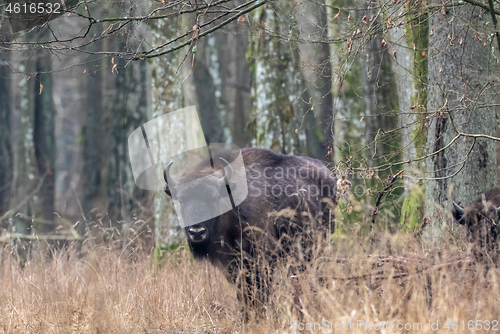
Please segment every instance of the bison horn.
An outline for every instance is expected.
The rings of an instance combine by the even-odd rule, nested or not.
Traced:
[[[464,208],[463,208],[454,202],[453,203],[453,215],[457,221],[460,221],[465,212]]]
[[[220,157],[218,158],[225,163],[224,170],[225,170],[226,176],[228,182],[231,180],[232,176],[232,168],[230,164],[224,158]],[[219,182],[220,182],[221,189],[222,188],[226,186],[226,184],[224,180],[224,177],[222,177]],[[228,167],[227,170],[225,168]]]
[[[497,214],[500,218],[500,207],[497,207],[497,211],[496,209],[497,213]]]
[[[169,190],[172,194],[173,195],[173,189],[174,189],[176,185],[170,175],[170,169],[174,161],[171,161],[167,166],[165,169],[163,174],[165,182],[166,182],[168,187],[169,187]],[[175,196],[171,196],[173,197]]]

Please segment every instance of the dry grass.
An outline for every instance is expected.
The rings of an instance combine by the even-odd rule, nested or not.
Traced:
[[[245,325],[242,319],[241,305],[236,298],[236,288],[225,279],[223,272],[206,263],[193,261],[186,247],[182,246],[168,255],[155,270],[152,264],[152,252],[138,244],[118,243],[120,247],[111,247],[89,242],[83,245],[84,255],[79,258],[71,248],[52,252],[50,257],[45,257],[46,246],[33,251],[22,267],[12,246],[7,245],[0,249],[0,333],[282,333],[291,333],[291,321],[310,323],[329,321],[340,323],[372,322],[422,324],[422,329],[385,331],[397,333],[437,333],[428,329],[429,322],[439,321],[439,332],[449,332],[443,328],[448,320],[465,320],[466,329],[449,330],[456,333],[467,332],[468,320],[500,320],[500,304],[499,269],[491,269],[486,273],[483,266],[472,262],[464,255],[451,250],[440,249],[431,253],[425,252],[407,236],[378,237],[378,245],[366,251],[366,240],[348,239],[320,252],[304,273],[291,277],[286,268],[290,263],[275,270],[272,289],[266,311]],[[320,330],[317,325],[315,332],[331,333],[336,332],[364,333],[375,332],[361,328],[342,330]],[[299,315],[294,297],[299,298],[303,315]]]

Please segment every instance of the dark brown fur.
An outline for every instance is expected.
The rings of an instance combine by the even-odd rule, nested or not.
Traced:
[[[188,243],[195,258],[207,258],[214,264],[224,269],[229,280],[238,284],[251,286],[262,292],[265,268],[262,263],[272,263],[283,256],[292,254],[299,259],[306,260],[310,257],[315,231],[326,231],[329,223],[333,222],[332,208],[336,203],[336,177],[320,161],[312,158],[277,154],[269,150],[250,148],[241,150],[246,170],[246,175],[249,194],[247,198],[234,209],[210,220],[197,224],[208,228],[209,238],[203,242]],[[194,180],[200,177],[213,173],[211,168],[195,166],[180,174],[178,184]],[[231,162],[230,154],[223,154],[213,156],[215,171],[213,192],[216,193],[216,182],[222,175],[220,171],[224,166],[219,155]],[[192,200],[182,203],[183,193],[175,193],[188,213],[191,205],[194,211],[201,203]],[[322,191],[320,195],[311,198],[310,193],[294,190],[317,189]],[[274,187],[283,189],[288,186],[288,194],[279,194],[270,190]],[[280,175],[279,170],[289,168],[289,174]],[[293,175],[293,169],[303,171],[300,175]],[[247,299],[252,292],[248,291],[242,295]],[[167,186],[166,193],[171,194]]]
[[[452,210],[452,214],[457,222],[467,227],[467,237],[469,242],[473,243],[473,249],[476,259],[483,261],[487,261],[487,259],[496,259],[498,251],[498,242],[500,218],[498,211],[498,207],[500,207],[500,189],[494,188],[484,193],[475,201],[471,204],[465,207],[462,214],[461,209],[454,206]]]

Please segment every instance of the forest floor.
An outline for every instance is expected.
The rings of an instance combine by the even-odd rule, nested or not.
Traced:
[[[47,248],[33,249],[28,259],[22,262],[10,245],[0,247],[0,333],[272,333],[312,332],[317,333],[397,333],[492,332],[500,329],[500,270],[494,266],[488,270],[465,253],[450,249],[424,250],[407,235],[395,235],[368,247],[359,240],[344,240],[342,247],[328,247],[315,257],[306,270],[291,276],[285,264],[275,270],[265,312],[248,311],[251,316],[248,322],[243,321],[242,304],[237,299],[236,286],[227,281],[223,271],[206,262],[195,262],[185,244],[167,254],[158,267],[153,265],[153,252],[126,243],[123,248],[84,243],[84,256],[76,256],[73,248],[50,252],[50,257],[42,256]]]

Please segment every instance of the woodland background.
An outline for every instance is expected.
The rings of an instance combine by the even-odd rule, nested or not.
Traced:
[[[13,17],[7,11],[12,1],[3,0],[0,14],[0,333],[292,333],[291,322],[379,322],[411,325],[395,332],[436,333],[427,324],[439,322],[439,331],[450,330],[482,332],[497,329],[500,315],[500,270],[495,256],[474,262],[463,227],[454,222],[450,213],[452,201],[466,205],[498,183],[499,134],[498,109],[500,40],[497,17],[500,13],[499,0],[161,0],[70,0],[64,2],[65,13],[53,20]],[[289,257],[269,270],[269,296],[264,308],[245,323],[236,285],[228,282],[223,272],[205,261],[194,261],[169,198],[164,192],[143,191],[135,186],[128,156],[127,135],[156,117],[195,104],[208,142],[230,142],[242,147],[261,147],[287,154],[305,155],[320,159],[339,176],[335,231],[308,263]],[[335,330],[317,328],[313,332],[331,333]],[[351,332],[368,333],[363,327]]]
[[[2,7],[0,46],[0,212],[3,241],[39,238],[83,239],[92,225],[99,224],[117,232],[126,230],[140,220],[142,228],[155,232],[155,248],[168,248],[183,238],[170,201],[163,192],[151,193],[135,187],[128,158],[127,137],[135,128],[159,115],[191,105],[196,105],[209,142],[230,142],[242,147],[264,147],[286,154],[306,155],[322,160],[341,177],[337,233],[346,233],[356,224],[357,233],[366,234],[376,225],[389,231],[422,232],[427,241],[458,238],[460,229],[450,222],[448,212],[452,200],[466,204],[497,183],[498,81],[499,42],[496,15],[500,10],[498,1],[401,1],[275,0],[227,1],[229,0],[124,1],[67,2],[67,13],[51,21],[19,31],[10,26],[7,0]]]

